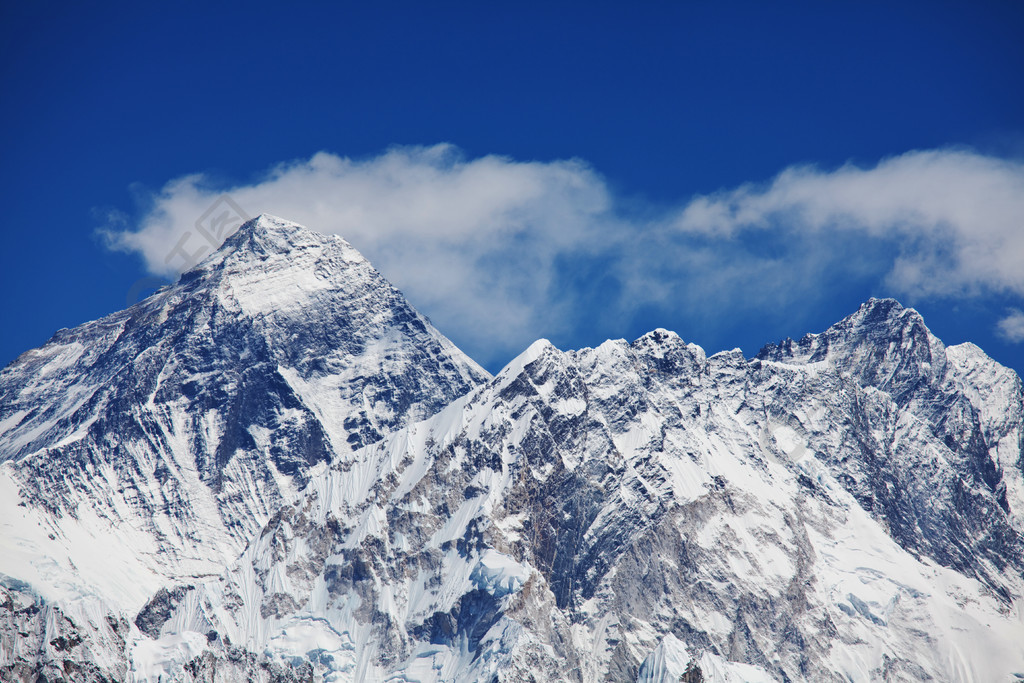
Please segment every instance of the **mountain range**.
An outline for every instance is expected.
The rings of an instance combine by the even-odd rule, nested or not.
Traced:
[[[566,352],[541,339],[492,377],[445,338],[347,242],[265,214],[245,224],[209,257],[170,286],[126,310],[56,335],[0,371],[0,679],[15,681],[730,681],[1024,681],[1024,392],[1020,378],[970,343],[945,347],[915,311],[889,299],[873,299],[822,333],[768,345],[750,359],[737,350],[712,354],[666,330]]]

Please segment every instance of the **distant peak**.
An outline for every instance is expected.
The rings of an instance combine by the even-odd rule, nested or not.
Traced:
[[[699,354],[703,357],[703,349],[694,344],[687,344],[676,332],[662,328],[657,328],[636,339],[630,346],[638,351],[648,355],[661,356],[687,349],[691,352],[699,349]]]
[[[913,310],[911,309],[905,309],[899,301],[893,298],[881,298],[871,297],[859,307],[859,312],[870,312],[889,315],[894,314],[900,314],[905,310]]]
[[[225,246],[232,245],[237,246],[255,238],[270,238],[275,240],[284,239],[290,242],[293,237],[304,234],[314,235],[326,240],[327,236],[312,230],[298,223],[269,214],[261,214],[242,224],[225,242]]]
[[[908,322],[912,325],[919,323],[923,326],[923,319],[915,309],[904,307],[897,299],[871,297],[859,306],[857,310],[831,326],[821,334],[805,334],[798,342],[790,338],[765,345],[755,357],[761,359],[798,358],[802,357],[806,360],[822,360],[832,346],[861,338],[870,333],[873,336],[890,334],[906,327]]]
[[[274,255],[289,254],[313,247],[332,245],[340,246],[349,262],[367,260],[345,240],[338,235],[318,232],[299,223],[273,215],[264,213],[253,218],[241,225],[224,243],[212,259],[218,254],[223,257],[233,254],[253,253],[265,258]]]
[[[899,403],[921,379],[931,382],[940,381],[945,372],[946,352],[943,343],[929,331],[920,313],[912,308],[906,308],[893,298],[870,298],[856,311],[818,335],[806,335],[797,342],[790,339],[766,346],[757,354],[756,359],[799,364],[827,361],[839,369],[855,373],[863,386],[874,386],[890,392]]]
[[[306,231],[315,232],[300,224],[271,214],[264,213],[257,216],[241,226],[239,230],[247,229],[253,232],[271,232],[275,231],[282,232]]]
[[[858,311],[849,316],[834,327],[841,326],[859,327],[864,326],[882,326],[903,328],[907,323],[924,325],[923,318],[917,310],[904,306],[894,298],[871,298],[859,307]]]
[[[552,352],[559,353],[558,349],[546,338],[542,338],[535,341],[522,353],[509,364],[511,365],[517,362],[523,366],[527,365]]]
[[[643,335],[634,341],[634,344],[638,344],[653,343],[660,344],[668,342],[673,343],[681,339],[677,333],[663,328],[656,328]]]
[[[347,279],[352,267],[373,269],[368,260],[345,240],[337,235],[318,232],[293,221],[269,214],[261,214],[244,223],[225,239],[219,248],[192,269],[182,274],[179,284],[206,280],[211,277],[228,277],[237,283],[239,278],[255,282],[266,277],[269,272],[315,272],[318,282],[325,283],[338,278]]]
[[[506,381],[513,380],[524,372],[528,366],[545,357],[560,356],[561,352],[547,339],[542,338],[534,342],[518,356],[508,363],[498,375]]]
[[[685,342],[676,332],[661,328],[657,328],[636,339],[630,346],[650,368],[669,375],[694,375],[706,365],[707,358],[703,349],[695,344]]]

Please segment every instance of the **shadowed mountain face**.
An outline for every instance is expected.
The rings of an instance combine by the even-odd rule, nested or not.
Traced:
[[[261,216],[173,287],[120,314],[59,334],[43,348],[26,353],[0,374],[0,452],[4,490],[0,595],[0,671],[17,680],[60,680],[590,681],[1003,680],[1024,669],[1024,623],[1018,618],[1024,587],[1024,478],[1021,461],[1024,408],[1020,378],[971,345],[943,347],[915,311],[878,299],[822,333],[767,346],[752,360],[734,352],[711,355],[665,330],[568,353],[538,341],[492,380],[433,329],[345,242]]]

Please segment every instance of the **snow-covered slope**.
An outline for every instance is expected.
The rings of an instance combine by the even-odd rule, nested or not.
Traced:
[[[24,353],[0,373],[0,592],[0,613],[34,633],[66,618],[81,624],[80,641],[90,632],[105,643],[128,632],[112,635],[110,624],[134,615],[160,588],[193,583],[222,572],[281,505],[307,483],[312,472],[399,427],[428,416],[490,377],[442,336],[347,242],[265,215],[241,227],[217,252],[163,291],[127,310],[55,335],[44,347]],[[45,636],[40,647],[3,648],[0,667],[75,659]]]
[[[823,333],[767,346],[752,360],[735,351],[711,355],[665,330],[567,353],[539,340],[493,379],[451,345],[347,243],[265,215],[242,227],[222,248],[175,284],[128,310],[59,334],[0,371],[0,679],[92,681],[727,681],[1024,680],[1024,392],[1019,377],[970,344],[946,348],[916,313],[890,300],[873,300]]]
[[[885,680],[1000,681],[1024,676],[1024,543],[1015,528],[1020,518],[1021,380],[969,345],[947,349],[927,329],[917,313],[890,300],[874,300],[822,334],[767,347],[751,361],[736,351],[708,356],[665,330],[572,353],[538,341],[487,384],[428,419],[336,461],[277,513],[223,576],[163,600],[148,639],[134,645],[133,675],[143,680],[248,680],[263,671],[335,681],[604,681],[852,681]]]

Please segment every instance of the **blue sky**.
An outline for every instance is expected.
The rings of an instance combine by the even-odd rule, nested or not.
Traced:
[[[134,283],[145,277],[175,277],[163,258],[180,234],[223,192],[250,214],[266,211],[345,235],[458,344],[493,371],[540,335],[567,349],[667,326],[712,352],[738,346],[752,356],[763,343],[826,328],[870,296],[894,296],[920,310],[946,343],[973,340],[1003,363],[1024,371],[1024,366],[1024,127],[1024,5],[1018,2],[910,3],[518,3],[497,9],[485,3],[251,3],[110,3],[98,8],[45,1],[0,7],[0,62],[4,260],[0,275],[0,364],[45,341],[54,332],[123,308]]]

